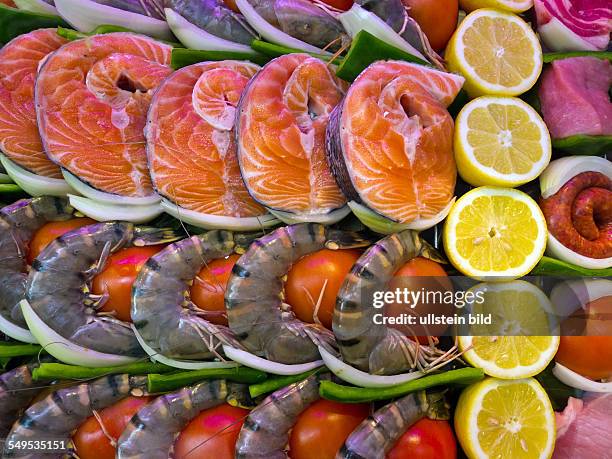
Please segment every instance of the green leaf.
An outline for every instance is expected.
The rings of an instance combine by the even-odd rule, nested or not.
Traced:
[[[608,277],[612,276],[612,268],[602,269],[588,269],[559,260],[544,256],[531,272],[531,275],[556,276],[560,277],[569,276],[598,277]]]
[[[9,7],[0,3],[0,44],[5,43],[20,35],[42,28],[51,28],[61,26],[65,27],[69,26],[61,18],[57,16],[36,13]]]
[[[389,44],[362,29],[353,39],[349,52],[340,65],[336,73],[339,78],[351,82],[366,68],[374,62],[381,60],[401,60],[420,64],[430,66],[429,63]]]
[[[552,144],[553,148],[569,152],[570,153],[578,155],[599,155],[612,151],[612,136],[608,135],[594,136],[581,134],[559,139],[553,139]]]
[[[250,53],[246,52],[211,51],[205,50],[197,50],[181,48],[176,48],[172,50],[172,57],[171,64],[172,68],[176,70],[196,63],[210,61],[233,60],[247,60],[263,66],[271,59],[268,56],[255,52]]]
[[[558,60],[574,57],[594,57],[602,59],[612,60],[612,52],[604,51],[575,51],[571,52],[563,52],[547,53],[543,54],[543,59],[544,63],[549,63]]]

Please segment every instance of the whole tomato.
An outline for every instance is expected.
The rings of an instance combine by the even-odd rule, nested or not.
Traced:
[[[448,421],[434,420],[423,418],[410,427],[400,438],[396,443],[391,451],[386,455],[387,459],[456,459],[457,455],[457,446],[455,437],[452,429]]]
[[[437,51],[443,50],[457,27],[458,13],[458,0],[402,0],[404,4],[408,7],[410,16],[415,19],[428,38],[431,45]]]
[[[36,258],[49,243],[66,233],[75,229],[88,225],[96,223],[96,221],[85,217],[83,218],[75,218],[63,221],[53,222],[49,222],[42,226],[35,234],[29,244],[29,248],[27,260],[30,265],[35,258]]]

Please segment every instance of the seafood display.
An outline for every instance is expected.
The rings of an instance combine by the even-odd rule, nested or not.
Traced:
[[[371,459],[606,458],[609,450],[612,340],[609,318],[612,295],[612,130],[610,31],[612,10],[605,0],[16,0],[0,6],[0,457],[107,459]]]
[[[336,184],[325,158],[325,132],[331,112],[340,101],[344,93],[343,84],[330,71],[324,62],[304,54],[291,54],[274,59],[251,79],[239,103],[236,129],[239,165],[244,182],[252,197],[281,219],[290,222],[308,221],[321,222],[336,222],[347,214],[346,199]]]
[[[0,212],[0,314],[3,332],[16,339],[32,340],[18,303],[25,298],[28,269],[26,258],[29,244],[37,230],[49,221],[65,220],[71,217],[72,209],[64,199],[48,196],[43,196],[25,200],[21,200],[9,206],[3,207]]]
[[[36,83],[36,105],[38,124],[44,149],[49,158],[79,180],[100,191],[120,196],[151,199],[154,193],[147,167],[143,130],[153,91],[172,70],[168,67],[171,47],[146,37],[123,33],[113,33],[70,42],[43,62]]]
[[[432,226],[444,217],[453,197],[457,173],[452,150],[453,121],[446,108],[453,100],[463,85],[463,77],[403,62],[379,62],[368,67],[351,86],[344,99],[331,116],[332,120],[328,126],[328,147],[329,161],[336,179],[347,198],[388,219],[417,229]]]

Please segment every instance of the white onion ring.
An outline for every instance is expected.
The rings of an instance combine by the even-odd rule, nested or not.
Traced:
[[[301,364],[283,364],[259,357],[249,352],[237,349],[231,346],[223,345],[224,354],[229,358],[236,362],[248,367],[276,375],[295,375],[315,369],[323,365],[323,360],[318,360]]]

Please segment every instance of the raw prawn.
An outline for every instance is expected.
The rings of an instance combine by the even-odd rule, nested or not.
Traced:
[[[72,209],[65,199],[48,196],[20,200],[0,210],[0,317],[9,322],[8,326],[13,325],[28,330],[19,306],[19,302],[24,299],[28,268],[26,258],[30,241],[38,229],[48,222],[66,220],[72,217]],[[7,327],[3,327],[4,331],[12,336]]]
[[[171,9],[196,26],[213,35],[236,43],[240,43],[250,45],[251,41],[257,37],[256,33],[252,30],[242,15],[233,11],[221,0],[166,0],[165,7]]]
[[[32,378],[32,370],[38,366],[38,362],[36,361],[31,363],[19,366],[3,373],[0,376],[0,438],[5,438],[10,430],[13,422],[17,420],[23,410],[25,410],[32,400],[42,389],[48,383],[45,381],[34,381]]]
[[[231,332],[225,327],[211,323],[206,320],[206,311],[199,309],[189,298],[190,286],[203,266],[214,259],[226,257],[248,245],[252,237],[237,235],[227,231],[211,231],[200,235],[193,236],[170,245],[149,259],[142,268],[133,287],[131,315],[135,327],[147,345],[166,357],[185,359],[207,359],[219,356],[221,344],[229,344],[239,347]]]
[[[269,23],[280,30],[293,37],[319,48],[336,48],[350,40],[340,22],[332,15],[328,9],[308,0],[249,0],[249,2],[259,14]]]
[[[172,449],[174,441],[183,428],[202,411],[228,402],[244,406],[251,403],[248,394],[248,386],[219,380],[211,380],[161,396],[139,410],[132,418],[118,441],[117,452],[117,459],[135,459],[139,458],[156,459],[166,459],[172,456]]]
[[[406,396],[384,406],[362,422],[348,438],[336,456],[336,459],[384,459],[387,452],[389,452],[404,432],[413,424],[425,417],[433,419],[448,419],[449,413],[442,393],[427,393],[420,391]]]
[[[254,459],[258,458],[277,459],[285,459],[289,457],[285,449],[288,443],[290,430],[296,422],[299,415],[313,403],[319,399],[319,380],[329,378],[329,374],[313,374],[306,379],[278,390],[268,396],[255,408],[251,412],[245,421],[241,430],[236,444],[235,457],[239,459]]]
[[[57,390],[40,401],[31,405],[14,425],[6,439],[3,458],[21,457],[30,458],[63,458],[74,454],[71,438],[73,431],[89,417],[97,411],[113,404],[129,395],[140,396],[145,395],[147,380],[147,376],[131,376],[124,374],[107,376],[91,382]],[[12,448],[7,447],[15,442],[33,439],[56,441],[64,441],[67,449],[52,452]]]
[[[36,84],[35,101],[39,129],[45,151],[51,160],[82,181],[100,191],[125,197],[151,198],[154,194],[146,163],[146,154],[143,130],[150,101],[154,90],[171,71],[170,64],[171,47],[144,36],[128,33],[108,33],[70,42],[48,57],[41,66]]]
[[[430,370],[436,366],[447,362],[453,356],[455,348],[445,353],[432,345],[421,345],[416,341],[407,337],[400,331],[375,322],[373,315],[379,312],[368,301],[369,295],[375,290],[384,289],[392,279],[396,271],[408,261],[418,256],[423,256],[441,261],[430,246],[420,238],[416,232],[407,230],[384,238],[373,245],[360,257],[345,280],[338,294],[333,320],[333,331],[344,361],[360,370],[379,375],[386,375],[415,370]]]
[[[67,339],[84,347],[104,353],[131,356],[141,356],[143,352],[130,326],[108,314],[97,314],[96,310],[105,302],[106,295],[93,295],[89,290],[89,283],[94,276],[103,269],[108,256],[122,248],[131,246],[154,245],[168,242],[177,239],[171,231],[157,228],[136,227],[132,224],[123,222],[112,222],[89,225],[66,233],[48,245],[33,263],[26,287],[26,297],[35,313],[52,329]]]
[[[238,144],[238,156],[241,172],[246,186],[253,198],[271,210],[276,216],[289,222],[312,221],[329,223],[337,221],[346,215],[345,199],[334,179],[325,158],[325,130],[331,112],[340,101],[344,93],[345,84],[336,78],[324,62],[304,54],[291,54],[276,58],[263,67],[259,73],[253,77],[244,92],[239,105],[236,132]]]
[[[280,228],[269,234],[253,242],[247,251],[235,264],[228,282],[225,297],[229,325],[236,337],[247,350],[272,361],[289,364],[310,362],[319,358],[318,345],[333,342],[333,338],[329,332],[319,325],[305,323],[295,318],[290,306],[283,302],[283,279],[293,264],[303,256],[324,248],[346,248],[367,245],[365,241],[353,234],[331,229],[322,225],[309,223],[292,225]]]

